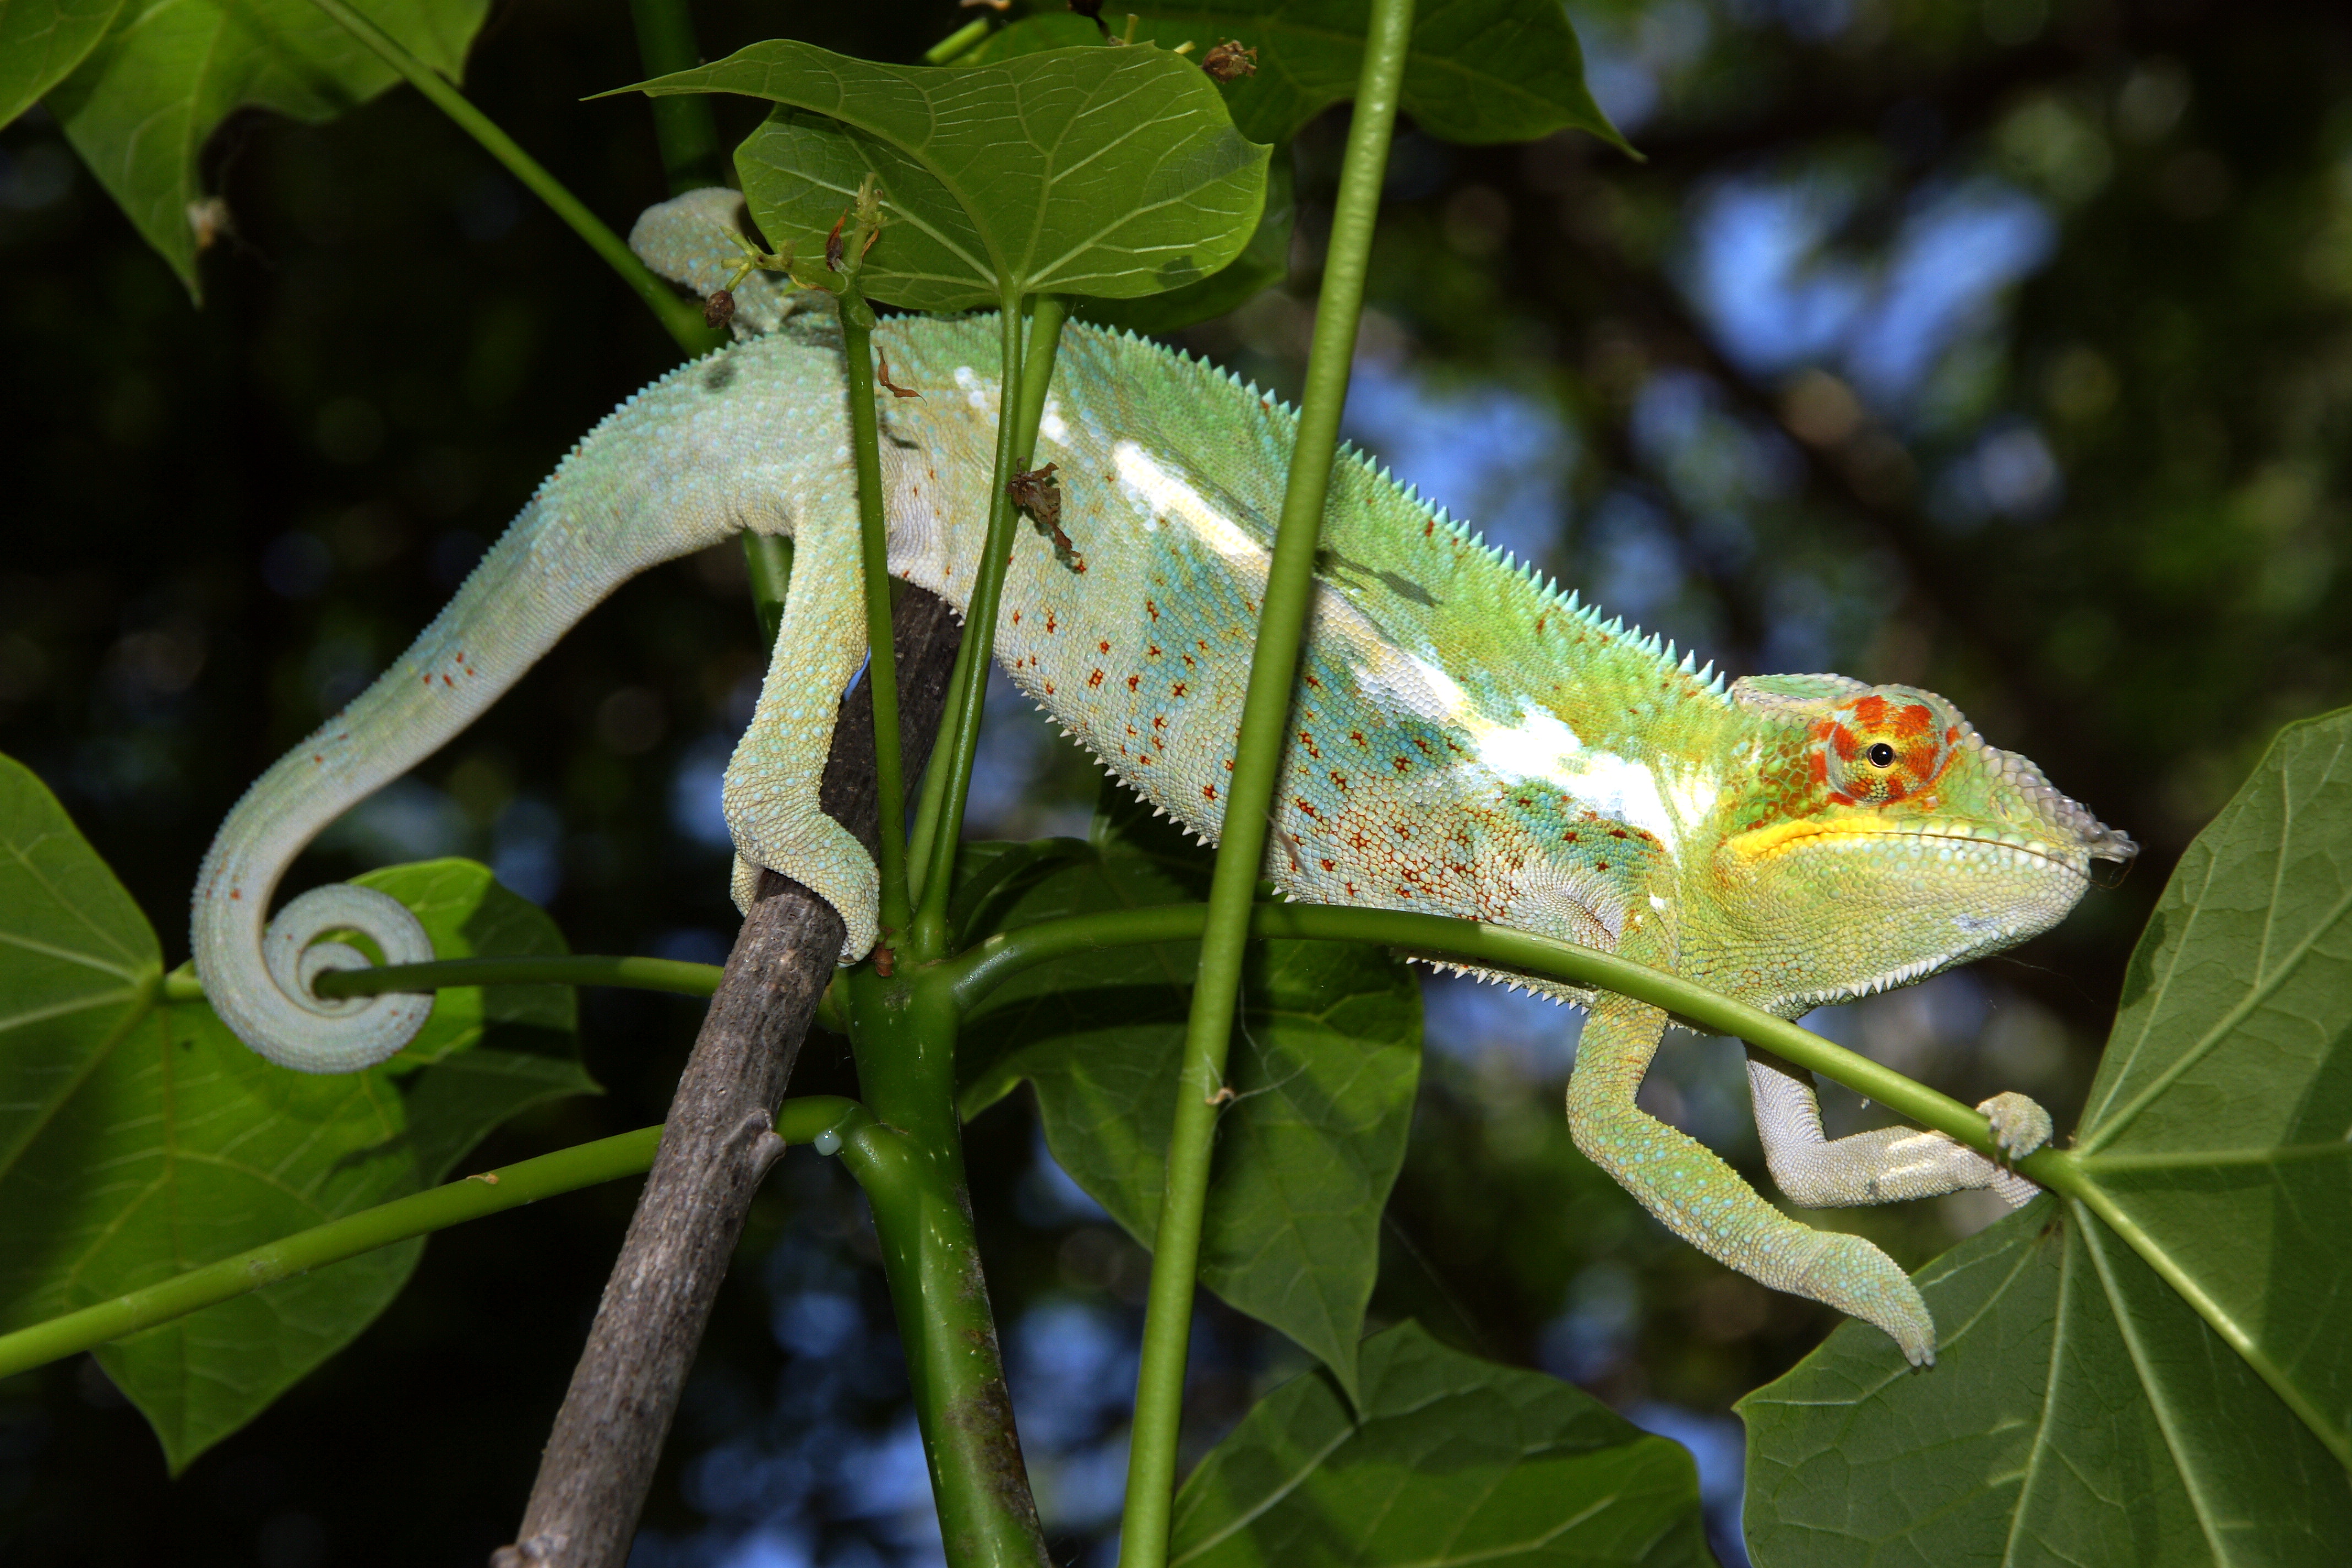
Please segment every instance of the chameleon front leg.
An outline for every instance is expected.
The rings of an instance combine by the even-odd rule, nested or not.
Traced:
[[[1664,1033],[1667,1016],[1660,1009],[1605,993],[1595,1000],[1584,1028],[1566,1097],[1569,1122],[1576,1144],[1673,1232],[1710,1256],[1769,1287],[1811,1298],[1877,1325],[1893,1337],[1914,1365],[1933,1363],[1935,1344],[1934,1322],[1915,1285],[1885,1253],[1861,1237],[1814,1230],[1780,1214],[1706,1147],[1639,1110],[1634,1099]]]
[[[761,866],[801,882],[839,911],[847,929],[840,959],[848,963],[864,956],[877,941],[879,873],[867,851],[847,829],[819,808],[819,787],[831,746],[839,699],[867,655],[858,526],[854,508],[835,496],[808,502],[796,521],[793,574],[772,658],[753,717],[729,763],[722,783],[724,814],[737,851],[731,890],[738,907],[748,915]]]
[[[1754,1046],[1748,1047],[1748,1073],[1755,1121],[1773,1180],[1790,1201],[1806,1207],[1849,1206],[1908,1200],[1961,1190],[1990,1188],[2015,1209],[2040,1194],[2038,1185],[1938,1132],[1895,1127],[1858,1133],[1833,1141],[1825,1138],[1812,1074]],[[1978,1109],[1994,1119],[1997,1133],[2012,1157],[2021,1157],[2048,1141],[2052,1127],[2046,1111],[2022,1095],[2006,1094],[1985,1101]]]

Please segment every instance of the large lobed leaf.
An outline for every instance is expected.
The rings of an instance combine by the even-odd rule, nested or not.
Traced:
[[[394,71],[309,0],[153,0],[122,7],[107,35],[47,96],[70,142],[139,230],[196,294],[198,155],[207,136],[235,110],[257,107],[311,122],[328,120],[393,85]],[[487,0],[352,0],[353,6],[437,72],[455,79],[487,12]],[[0,66],[0,91],[6,86],[7,68]]]
[[[1228,312],[1263,290],[1287,279],[1296,211],[1295,184],[1289,148],[1277,147],[1268,167],[1265,206],[1257,225],[1241,253],[1216,273],[1165,292],[1122,300],[1081,297],[1072,302],[1073,314],[1097,324],[1141,333],[1169,333]]]
[[[1410,1321],[1367,1341],[1361,1350],[1361,1394],[1353,1411],[1326,1373],[1307,1374],[1269,1394],[1195,1468],[1174,1500],[1171,1568],[1282,1568],[1346,1564],[1353,1568],[1598,1568],[1604,1564],[1707,1564],[1695,1469],[1688,1452],[1666,1438],[1646,1435],[1577,1388],[1543,1374],[1494,1364],[1444,1347]]]
[[[66,77],[100,41],[122,5],[122,0],[0,0],[0,127],[9,123]]]
[[[1221,1119],[1202,1245],[1201,1280],[1234,1306],[1282,1331],[1327,1364],[1352,1394],[1364,1312],[1377,1274],[1380,1218],[1402,1159],[1417,1082],[1421,1019],[1417,986],[1401,963],[1376,949],[1333,943],[1269,942],[1253,946],[1227,1078],[1236,1096]],[[972,1115],[1026,1079],[1034,1086],[1048,1145],[1062,1166],[1142,1245],[1152,1245],[1157,1222],[1196,950],[1194,943],[1123,949],[1043,965],[1007,983],[967,1020],[959,1050],[964,1114]],[[971,846],[961,858],[960,910],[967,931],[1012,930],[1038,921],[1196,900],[1204,895],[1210,862],[1122,799],[1097,819],[1095,841],[1009,876],[1018,847]]]
[[[1534,140],[1563,129],[1578,129],[1631,151],[1588,92],[1580,44],[1564,8],[1553,0],[1433,0],[1416,5],[1400,106],[1428,134],[1465,144]],[[1322,110],[1354,97],[1370,10],[1367,0],[1293,0],[1277,4],[1250,4],[1245,0],[1179,0],[1168,5],[1140,0],[1104,12],[1122,36],[1126,11],[1136,14],[1135,40],[1171,50],[1189,40],[1201,51],[1229,37],[1257,50],[1255,72],[1226,84],[1225,98],[1234,124],[1252,140],[1285,143]],[[1034,50],[1099,42],[1096,26],[1077,16],[1047,12],[1024,19],[992,36],[968,58],[1008,59]]]
[[[40,781],[11,760],[0,761],[0,1331],[40,1321],[431,1184],[488,1129],[530,1102],[594,1088],[575,1062],[572,993],[554,986],[447,990],[412,1051],[368,1073],[318,1078],[273,1067],[238,1043],[202,1003],[163,1003],[156,935]],[[404,1285],[421,1251],[421,1240],[383,1249],[163,1324],[101,1349],[100,1363],[152,1424],[175,1470],[241,1426],[369,1324]],[[562,952],[554,924],[471,862],[441,861],[377,872],[364,879],[414,908],[443,957]]]
[[[1936,1368],[1909,1374],[1881,1335],[1849,1323],[1790,1374],[1742,1402],[1750,1430],[1747,1524],[1759,1564],[1975,1561],[2075,1564],[2299,1564],[2333,1561],[2352,1538],[2352,710],[2284,730],[2253,776],[2182,858],[2132,959],[2121,1007],[2075,1147],[2084,1191],[2040,1200],[1930,1265],[1918,1280],[1943,1333]]]
[[[1010,293],[1063,292],[1124,299],[1178,287],[1217,272],[1243,250],[1261,216],[1268,151],[1235,132],[1213,85],[1195,66],[1157,49],[1066,49],[987,65],[903,67],[857,60],[790,39],[751,45],[722,61],[640,85],[649,94],[721,91],[768,99],[782,106],[737,150],[737,166],[752,216],[770,242],[812,258],[869,173],[882,190],[886,225],[864,264],[859,283],[870,297],[913,309],[945,310],[995,304]]]

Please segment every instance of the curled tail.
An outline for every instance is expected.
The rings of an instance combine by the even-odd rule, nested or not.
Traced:
[[[435,621],[372,687],[262,775],[229,814],[203,863],[192,902],[194,963],[215,1010],[240,1038],[274,1063],[314,1073],[355,1071],[390,1058],[414,1037],[432,1012],[430,995],[396,994],[329,1001],[310,990],[319,972],[368,963],[357,948],[320,939],[342,931],[366,936],[392,964],[429,960],[433,950],[423,929],[405,909],[383,894],[343,884],[310,890],[263,924],[278,884],[295,858],[334,818],[443,746],[507,689],[573,624],[629,576],[742,530],[790,531],[784,503],[806,477],[791,470],[793,427],[808,423],[811,377],[782,343],[764,342],[722,353],[677,372],[637,395],[580,444],[489,552]],[[837,364],[829,380],[839,401]]]

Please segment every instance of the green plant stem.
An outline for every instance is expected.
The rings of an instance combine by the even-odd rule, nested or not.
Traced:
[[[707,96],[678,95],[650,100],[650,110],[668,188],[673,196],[693,189],[723,184],[725,164],[714,113]],[[703,63],[690,14],[682,0],[630,0],[642,65],[648,78],[690,69]]]
[[[661,1130],[645,1128],[472,1176],[325,1224],[72,1313],[0,1337],[0,1376],[5,1376],[249,1292],[262,1286],[403,1240],[584,1186],[642,1173],[650,1167]]]
[[[793,561],[792,540],[782,535],[761,534],[747,529],[740,536],[749,572],[750,587],[765,647],[772,650],[781,627]]]
[[[1181,1062],[1151,1270],[1121,1534],[1121,1568],[1162,1568],[1166,1562],[1192,1303],[1212,1152],[1253,900],[1263,866],[1270,803],[1283,758],[1297,667],[1313,591],[1314,562],[1360,317],[1369,255],[1412,26],[1412,0],[1373,0],[1309,357],[1306,385],[1223,816]]]
[[[955,1050],[960,1016],[952,988],[901,970],[889,978],[865,965],[846,976],[856,1065],[877,1123],[844,1142],[843,1157],[868,1195],[906,1358],[948,1561],[957,1568],[1045,1568],[1047,1555],[1021,1457],[969,1200],[955,1097]]]
[[[487,957],[330,972],[312,988],[322,997],[355,996],[391,992],[437,990],[456,986],[552,984],[653,990],[708,997],[716,992],[723,973],[720,966],[655,958],[570,955],[532,958]]]
[[[0,1336],[0,1379],[376,1248],[603,1182],[642,1173],[650,1168],[662,1130],[656,1124],[470,1176],[318,1226],[103,1302]],[[846,1138],[873,1120],[858,1103],[835,1097],[810,1097],[783,1102],[775,1127],[788,1143],[809,1143],[826,1130]]]
[[[720,966],[645,957],[562,955],[523,957],[485,957],[328,972],[314,987],[321,997],[358,996],[390,992],[423,992],[461,986],[546,984],[652,990],[707,997],[715,993],[723,972]],[[162,977],[159,1000],[168,1003],[201,1002],[205,998],[203,986],[194,974],[177,970]]]
[[[1271,901],[1252,907],[1249,937],[1360,942],[1618,993],[1660,1007],[1705,1030],[1742,1038],[1839,1082],[1899,1113],[1992,1157],[1997,1150],[1986,1118],[1953,1099],[1790,1022],[1664,972],[1599,950],[1482,922],[1394,910]],[[993,936],[939,968],[939,982],[951,987],[960,1008],[968,1011],[1005,981],[1038,964],[1087,952],[1198,938],[1207,926],[1207,905],[1177,904],[1042,921]],[[2044,1150],[2019,1163],[2018,1170],[2042,1184],[2074,1194],[2091,1179],[2084,1162],[2068,1152]]]
[[[1067,318],[1067,301],[1066,296],[1047,294],[1035,297],[1032,303],[1030,333],[1024,363],[1022,395],[1017,413],[1014,471],[1026,471],[1034,465],[1037,437],[1053,374],[1062,331]]]
[[[388,35],[339,0],[311,0],[314,5],[404,77],[549,206],[636,292],[689,357],[698,356],[724,342],[724,335],[704,325],[699,309],[678,294],[641,262],[616,234],[451,85]]]
[[[988,37],[992,25],[987,17],[980,17],[969,23],[926,50],[922,58],[927,64],[936,66],[950,63],[977,46]]]
[[[910,922],[898,700],[887,552],[887,531],[878,453],[878,427],[871,342],[875,316],[853,280],[846,283],[838,302],[846,363],[852,444],[861,522],[862,569],[869,654],[866,676],[874,719],[875,765],[878,795],[877,829],[881,942],[893,946]]]
[[[935,837],[943,803],[948,772],[940,751],[935,749],[923,775],[908,849],[910,897],[919,908],[923,896]],[[957,668],[950,674],[950,690],[961,669],[962,650],[960,647]]]
[[[1032,302],[1030,332],[1024,355],[1012,473],[1025,470],[1034,460],[1036,437],[1068,310],[1066,297],[1044,294]],[[951,770],[942,765],[946,752],[935,752],[923,779],[909,843],[910,897],[919,902],[926,885]],[[969,673],[964,663],[973,640],[967,635],[950,679],[950,691],[960,690]],[[958,710],[952,699],[943,728],[951,728]],[[963,30],[983,34],[988,25],[983,20]]]
[[[920,903],[909,929],[908,954],[917,962],[936,962],[949,952],[947,906],[952,870],[980,731],[1001,594],[1013,544],[1013,508],[1006,487],[1016,468],[1018,418],[1024,391],[1021,299],[1009,295],[1002,302],[1000,317],[1001,363],[1000,411],[987,531],[950,685],[940,740],[929,766],[942,772],[936,795],[927,787],[919,832],[928,855]]]

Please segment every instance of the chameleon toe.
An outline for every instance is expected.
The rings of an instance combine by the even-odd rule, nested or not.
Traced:
[[[1989,1119],[1996,1142],[2010,1161],[2021,1160],[2050,1142],[2055,1128],[2047,1110],[2025,1095],[2007,1090],[1979,1103],[1975,1109]]]

